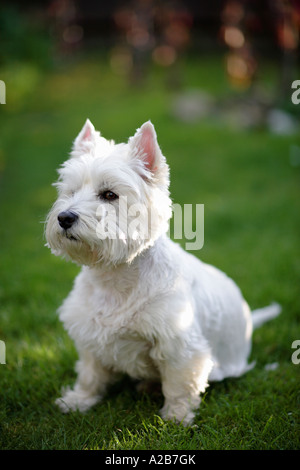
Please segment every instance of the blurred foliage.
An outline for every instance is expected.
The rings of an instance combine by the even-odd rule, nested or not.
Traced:
[[[47,29],[37,14],[23,13],[14,5],[7,5],[0,8],[0,71],[1,79],[4,80],[7,86],[7,104],[2,110],[9,113],[20,110],[30,98],[34,92],[43,72],[51,67],[53,61],[52,56],[52,40]]]
[[[0,66],[9,64],[12,62],[29,61],[42,68],[48,67],[51,63],[51,38],[41,19],[38,15],[31,16],[29,11],[26,15],[18,9],[15,5],[0,6],[0,40],[1,44],[0,55]]]
[[[7,102],[3,110],[8,113],[21,110],[32,96],[41,77],[41,70],[34,64],[22,62],[15,62],[1,71],[1,78],[9,85],[7,88]]]

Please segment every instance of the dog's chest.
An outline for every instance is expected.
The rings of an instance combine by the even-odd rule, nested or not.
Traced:
[[[157,376],[157,370],[150,356],[153,345],[143,334],[140,327],[140,313],[142,307],[135,296],[125,297],[113,295],[113,291],[109,292],[97,290],[83,291],[77,286],[63,304],[60,310],[60,317],[69,333],[79,347],[90,351],[102,361],[103,365],[117,372],[124,372],[135,378],[153,378]]]
[[[105,366],[117,372],[122,372],[126,373],[132,377],[137,379],[146,378],[152,378],[157,376],[157,372],[153,362],[150,356],[150,352],[152,347],[151,343],[144,339],[137,333],[123,328],[123,329],[105,336],[100,333],[99,338],[95,343],[95,352]]]

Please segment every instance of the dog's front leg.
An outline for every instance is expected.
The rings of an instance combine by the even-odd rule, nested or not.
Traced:
[[[161,410],[161,414],[164,419],[171,420],[175,419],[179,424],[180,422],[186,426],[192,423],[194,416],[194,411],[199,405],[201,400],[199,395],[204,392],[207,386],[208,377],[213,364],[209,355],[201,355],[191,359],[183,364],[178,365],[166,361],[161,365],[162,389],[165,399],[164,407]]]
[[[63,391],[63,396],[55,401],[61,411],[65,413],[77,410],[84,412],[101,400],[107,386],[112,380],[112,372],[103,367],[100,361],[94,357],[91,353],[85,351],[80,353],[80,358],[76,365],[76,369],[78,376],[73,389],[67,388]]]

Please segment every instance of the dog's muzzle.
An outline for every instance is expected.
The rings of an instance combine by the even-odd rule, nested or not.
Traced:
[[[75,222],[77,221],[78,217],[78,215],[73,212],[69,211],[64,211],[59,213],[57,218],[58,220],[59,225],[64,229],[66,230],[72,227]]]

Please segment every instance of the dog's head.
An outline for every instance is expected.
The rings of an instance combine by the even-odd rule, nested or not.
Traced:
[[[84,265],[94,265],[98,263],[115,264],[132,261],[135,256],[154,243],[156,239],[168,230],[168,222],[172,214],[168,188],[169,184],[169,168],[157,142],[155,129],[150,121],[143,124],[129,140],[127,144],[117,144],[102,137],[88,119],[83,128],[75,140],[70,157],[59,170],[59,179],[55,184],[58,190],[58,198],[47,217],[46,226],[46,234],[47,244],[55,255],[62,256]]]

